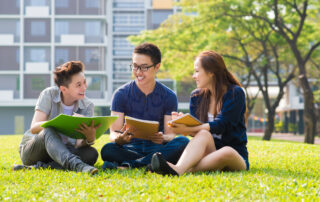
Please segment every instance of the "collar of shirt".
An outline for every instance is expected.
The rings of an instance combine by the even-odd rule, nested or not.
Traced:
[[[138,96],[148,97],[149,96],[155,93],[157,88],[159,87],[159,85],[157,81],[155,82],[155,86],[153,90],[150,94],[146,95],[140,90],[135,81],[133,81],[134,91]]]
[[[75,103],[74,112],[78,111],[78,109],[82,109],[82,110],[86,108],[87,108],[87,106],[91,103],[87,102],[86,101],[86,96],[83,100],[79,100]],[[61,94],[61,92],[59,88],[57,87],[58,88],[58,92],[55,97],[54,96],[53,102],[59,104],[57,103],[62,103]]]

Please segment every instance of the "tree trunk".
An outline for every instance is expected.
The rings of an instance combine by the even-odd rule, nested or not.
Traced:
[[[268,115],[268,120],[266,128],[264,132],[263,140],[270,140],[273,132],[274,130],[274,123],[275,111],[271,110],[269,110]]]
[[[295,42],[291,41],[290,45],[293,52],[296,58],[298,64],[299,72],[300,75],[298,76],[300,83],[300,87],[302,88],[304,97],[304,121],[305,137],[304,141],[305,143],[314,144],[314,140],[316,133],[316,126],[317,122],[316,113],[316,109],[314,103],[314,98],[313,93],[308,80],[306,70],[306,61],[303,60],[299,51],[298,47],[297,47]]]
[[[312,91],[307,79],[305,76],[299,76],[300,84],[303,90],[304,98],[304,117],[305,133],[305,137],[304,141],[305,143],[314,144],[314,140],[316,133],[316,126],[317,122],[316,115],[316,110],[314,104],[314,99]]]

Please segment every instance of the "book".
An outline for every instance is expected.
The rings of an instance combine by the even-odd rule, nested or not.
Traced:
[[[202,122],[195,117],[188,113],[185,114],[179,117],[168,122],[169,126],[172,123],[183,124],[190,127],[202,125],[200,124],[204,124]]]
[[[62,134],[75,139],[85,139],[85,136],[81,133],[76,131],[75,129],[79,129],[79,125],[84,122],[86,125],[90,125],[93,119],[95,125],[101,123],[101,125],[96,131],[96,139],[98,139],[101,135],[105,133],[105,132],[118,117],[119,116],[103,116],[87,117],[83,117],[71,116],[63,114],[60,114],[60,115],[51,120],[48,121],[40,126],[44,128],[48,127],[52,127]]]
[[[152,121],[135,118],[129,116],[125,116],[125,122],[128,128],[132,127],[134,128],[133,135],[134,133],[134,138],[139,138],[148,140],[150,139],[149,136],[158,132],[159,126],[159,122],[157,121]]]

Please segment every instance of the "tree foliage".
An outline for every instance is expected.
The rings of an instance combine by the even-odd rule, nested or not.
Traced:
[[[305,77],[312,76],[316,78],[319,74],[320,34],[319,20],[320,12],[320,2],[315,0],[198,0],[183,0],[178,4],[181,8],[181,12],[172,16],[167,20],[156,30],[147,31],[129,39],[135,44],[147,41],[158,44],[163,54],[163,62],[162,75],[169,76],[177,80],[190,80],[193,70],[193,61],[195,56],[204,50],[215,50],[225,57],[228,69],[237,76],[245,88],[256,82],[263,95],[266,106],[272,118],[282,96],[284,86],[297,75]],[[280,90],[274,102],[269,95],[268,86],[272,83],[276,83]],[[248,95],[247,105],[252,107],[257,95]],[[303,79],[302,88],[307,92],[308,86]],[[312,99],[304,93],[306,101]]]

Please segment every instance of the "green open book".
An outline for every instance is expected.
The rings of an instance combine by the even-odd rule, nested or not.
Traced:
[[[93,119],[95,125],[101,123],[101,125],[96,131],[96,139],[98,139],[101,135],[105,133],[105,132],[118,117],[116,116],[105,116],[85,117],[81,117],[71,116],[63,114],[60,114],[60,115],[51,120],[50,120],[40,126],[45,128],[48,127],[52,127],[54,128],[61,133],[72,138],[77,139],[85,139],[85,136],[79,132],[75,131],[75,129],[79,129],[79,125],[84,122],[86,125],[90,125]]]

